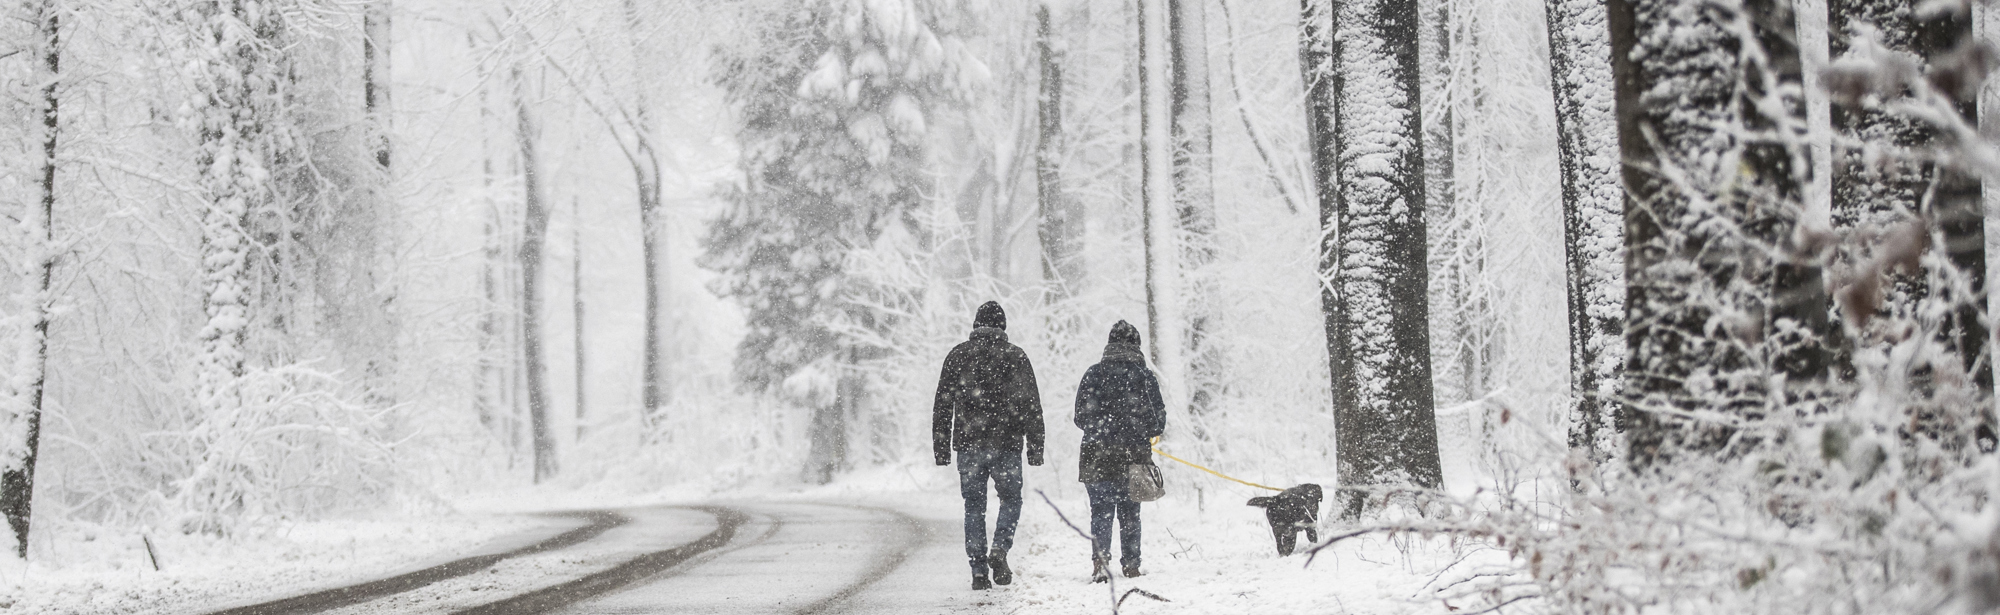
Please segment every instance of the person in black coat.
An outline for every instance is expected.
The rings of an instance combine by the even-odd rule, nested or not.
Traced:
[[[1088,369],[1077,389],[1074,422],[1083,432],[1080,454],[1079,478],[1089,494],[1093,551],[1093,582],[1108,581],[1112,522],[1115,515],[1119,530],[1122,572],[1127,577],[1139,577],[1141,528],[1139,503],[1129,499],[1129,465],[1136,464],[1153,465],[1149,440],[1163,433],[1165,422],[1164,404],[1155,374],[1146,366],[1138,330],[1123,320],[1113,325],[1102,361]]]
[[[1031,466],[1041,466],[1044,460],[1044,424],[1036,378],[1026,353],[1007,341],[1005,313],[997,302],[990,301],[978,307],[970,339],[956,346],[945,359],[934,402],[933,435],[935,462],[947,466],[956,452],[964,510],[965,548],[973,571],[973,589],[989,589],[992,583],[1009,584],[1013,578],[1005,555],[1012,545],[1022,506],[1022,452]],[[990,552],[986,540],[985,514],[989,479],[1000,502]]]

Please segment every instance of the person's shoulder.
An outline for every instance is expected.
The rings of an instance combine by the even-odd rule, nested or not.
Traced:
[[[1093,364],[1085,370],[1084,379],[1100,379],[1118,368],[1114,364],[1102,361]]]

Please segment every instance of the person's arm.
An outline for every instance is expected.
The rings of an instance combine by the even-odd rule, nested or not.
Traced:
[[[1150,438],[1162,435],[1164,431],[1165,421],[1165,407],[1158,380],[1155,374],[1149,369],[1145,371],[1146,419],[1144,427],[1145,437]]]
[[[955,349],[945,360],[939,379],[933,406],[933,437],[934,457],[936,465],[948,465],[951,461],[951,442],[959,375],[955,366],[957,353]]]
[[[1038,384],[1031,362],[1023,351],[1019,357],[1019,370],[1015,376],[1017,415],[1024,421],[1023,432],[1027,462],[1031,466],[1040,466],[1044,463],[1045,428]]]
[[[1097,384],[1095,380],[1096,371],[1094,366],[1081,379],[1074,397],[1073,422],[1079,429],[1089,431],[1088,425],[1097,421],[1101,408],[1097,393]]]

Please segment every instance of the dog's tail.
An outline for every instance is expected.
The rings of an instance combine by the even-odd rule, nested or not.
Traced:
[[[1263,507],[1267,507],[1272,503],[1273,497],[1263,496],[1251,498],[1247,503],[1248,506]]]

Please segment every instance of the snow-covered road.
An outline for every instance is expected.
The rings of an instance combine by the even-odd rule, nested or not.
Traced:
[[[468,613],[502,615],[537,613],[590,614],[678,612],[719,613],[948,613],[992,605],[990,595],[966,589],[957,535],[956,519],[929,518],[876,506],[819,502],[732,502],[713,505],[636,508],[576,514],[579,526],[550,536],[548,530],[509,541],[518,546],[372,581],[221,611],[230,615],[297,613],[375,614],[380,613]]]

